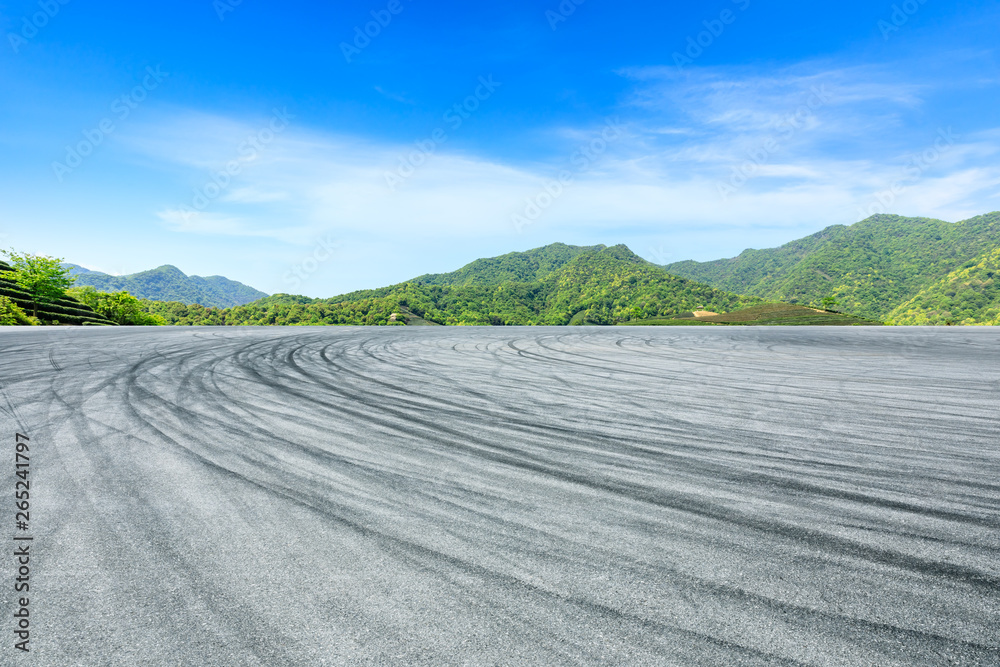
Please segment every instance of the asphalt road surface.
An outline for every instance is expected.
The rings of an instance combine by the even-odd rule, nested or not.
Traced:
[[[514,328],[6,329],[0,332],[0,428],[2,553],[14,553],[14,535],[30,536],[30,655],[14,649],[17,563],[11,554],[1,564],[0,664],[71,665],[592,665],[999,665],[1000,653],[1000,332],[986,328]],[[30,526],[15,529],[15,432],[30,436]]]

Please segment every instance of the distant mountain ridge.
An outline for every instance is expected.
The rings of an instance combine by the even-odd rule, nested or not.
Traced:
[[[995,212],[955,223],[926,218],[910,218],[894,215],[877,215],[850,226],[832,226],[812,235],[772,249],[743,251],[738,257],[707,262],[684,261],[664,266],[667,271],[720,289],[788,303],[818,304],[826,297],[835,297],[841,310],[873,319],[898,321],[902,323],[988,323],[989,294],[994,272],[984,267],[982,278],[941,290],[940,299],[928,294],[920,303],[933,304],[936,314],[924,321],[914,317],[917,303],[900,312],[896,310],[960,269],[987,262],[987,255],[1000,246],[1000,213]],[[964,292],[966,296],[947,296],[949,292]]]
[[[64,264],[76,278],[75,286],[92,286],[97,290],[107,292],[126,291],[138,298],[159,301],[170,301],[222,308],[245,305],[269,295],[239,282],[220,276],[203,277],[186,275],[177,267],[166,265],[150,270],[123,276],[116,276],[89,270],[75,264]]]
[[[573,246],[560,243],[555,243],[523,252],[513,252],[493,258],[478,259],[453,272],[440,274],[426,274],[415,278],[411,282],[433,285],[467,286],[478,285],[498,285],[507,282],[532,282],[542,280],[552,273],[560,269],[581,254],[603,250],[607,247],[603,245],[589,246]]]
[[[321,299],[277,293],[244,306],[223,309],[189,308],[181,304],[149,304],[149,310],[176,324],[272,325],[277,324],[399,324],[405,322],[469,325],[527,325],[612,324],[669,319],[689,311],[731,313],[736,309],[783,303],[811,307],[826,324],[834,320],[822,314],[831,301],[855,323],[928,324],[1000,324],[1000,213],[991,213],[953,224],[937,219],[879,215],[849,226],[837,225],[777,248],[745,251],[737,257],[702,263],[691,261],[658,266],[633,254],[626,246],[573,246],[559,243],[472,262],[453,272],[423,275],[405,283]]]
[[[345,324],[378,325],[416,321],[449,325],[528,325],[613,324],[646,318],[664,317],[697,310],[724,312],[759,303],[760,299],[733,294],[676,276],[634,254],[625,245],[578,247],[556,244],[524,252],[475,261],[450,274],[428,274],[408,282],[373,290],[365,290],[321,300],[291,295],[275,295],[241,307],[219,310],[149,302],[147,308],[173,324],[259,325],[308,324]]]

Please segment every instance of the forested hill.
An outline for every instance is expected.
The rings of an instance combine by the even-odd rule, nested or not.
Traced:
[[[981,324],[1000,325],[1000,246],[963,264],[960,268],[922,290],[912,299],[894,309],[889,315],[889,320],[895,324],[906,325]]]
[[[912,311],[924,304],[938,310],[935,320],[948,321],[959,319],[974,323],[985,323],[989,318],[984,296],[959,303],[962,318],[948,310],[953,305],[933,296],[934,285],[949,280],[951,274],[986,260],[989,253],[1000,246],[1000,213],[991,213],[957,223],[925,218],[910,218],[892,215],[878,215],[850,226],[832,226],[818,233],[774,249],[748,250],[735,258],[701,263],[689,261],[671,264],[664,267],[669,272],[708,284],[719,289],[758,296],[768,300],[795,303],[818,303],[829,295],[836,299],[841,310],[882,321],[907,303],[908,322],[914,321]],[[933,290],[918,303],[912,301],[925,290]],[[953,290],[941,287],[943,296]],[[974,303],[984,304],[978,308],[967,307]]]
[[[810,306],[809,317],[830,325],[829,308],[848,316],[843,323],[940,324],[1000,324],[1000,213],[991,213],[954,224],[934,219],[880,215],[850,226],[834,226],[775,249],[748,250],[735,258],[702,263],[688,261],[659,267],[635,255],[624,245],[571,246],[559,243],[472,262],[454,272],[424,275],[404,283],[322,299],[283,294],[269,296],[243,284],[217,276],[206,278],[188,276],[172,265],[120,278],[70,265],[79,286],[120,294],[94,295],[92,306],[133,294],[143,299],[143,312],[161,316],[168,324],[267,325],[304,324],[377,324],[524,325],[611,324],[669,320],[680,314],[701,311],[723,314],[768,303]],[[28,296],[8,285],[13,305],[20,307]],[[71,290],[81,300],[90,293]]]
[[[187,304],[199,304],[204,306],[227,307],[243,305],[267,296],[267,294],[241,283],[219,276],[202,277],[186,275],[174,266],[167,265],[151,270],[124,276],[116,276],[88,270],[77,265],[67,264],[76,278],[75,286],[92,286],[102,292],[126,291],[139,298],[160,301],[175,301]]]
[[[454,272],[439,274],[427,274],[416,278],[409,282],[431,285],[469,286],[474,285],[498,285],[508,282],[530,282],[542,280],[580,255],[585,253],[603,250],[606,246],[573,246],[560,243],[555,243],[546,246],[523,252],[513,252],[498,257],[479,259]]]
[[[467,266],[462,285],[436,284],[414,281],[380,289],[362,291],[322,300],[278,294],[244,306],[225,309],[214,309],[175,303],[146,302],[147,311],[163,316],[170,324],[268,325],[279,324],[388,324],[396,313],[398,322],[479,325],[523,325],[610,324],[672,315],[697,310],[726,312],[761,301],[715,289],[674,275],[634,255],[627,247],[621,245],[608,248],[603,246],[571,250],[576,255],[555,269],[531,269],[543,279],[495,284],[494,263]]]

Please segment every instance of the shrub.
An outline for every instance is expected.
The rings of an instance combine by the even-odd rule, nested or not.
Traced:
[[[69,289],[69,294],[83,303],[89,306],[100,315],[120,325],[151,326],[161,326],[167,324],[161,316],[144,312],[142,308],[142,303],[135,297],[124,291],[113,293],[100,292],[91,286]]]
[[[20,307],[9,298],[5,296],[0,296],[0,326],[27,325],[35,324],[38,321],[32,322],[33,318],[29,318]]]

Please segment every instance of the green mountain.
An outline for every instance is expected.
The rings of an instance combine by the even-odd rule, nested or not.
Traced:
[[[475,285],[498,285],[508,282],[532,282],[541,280],[560,269],[581,254],[602,250],[607,246],[573,246],[557,243],[524,252],[513,252],[494,258],[478,259],[455,272],[440,274],[427,274],[409,281],[430,285],[470,286]]]
[[[95,312],[92,308],[69,296],[66,296],[50,304],[46,304],[38,307],[38,319],[42,324],[101,325],[110,325],[114,323]],[[33,315],[34,307],[31,295],[23,290],[13,279],[14,269],[5,262],[0,261],[0,297],[6,297],[28,315]]]
[[[126,291],[139,298],[161,301],[176,301],[184,303],[218,307],[226,307],[244,305],[268,295],[241,283],[219,276],[202,277],[188,276],[174,266],[167,265],[151,270],[124,276],[114,276],[89,270],[73,264],[65,264],[76,278],[75,286],[91,286],[102,292]]]
[[[761,302],[757,298],[740,296],[669,274],[666,270],[637,257],[626,246],[578,248],[558,245],[473,263],[459,271],[434,278],[441,281],[454,280],[461,284],[437,284],[417,280],[375,290],[362,291],[322,300],[278,294],[241,307],[222,309],[166,303],[146,302],[148,312],[160,315],[170,324],[254,325],[285,324],[388,324],[393,321],[415,323],[421,322],[454,325],[529,325],[614,324],[638,319],[666,317],[694,310],[728,311]],[[520,270],[520,266],[533,281],[499,282],[506,273]]]
[[[736,258],[701,263],[690,261],[675,263],[663,267],[669,272],[725,290],[788,303],[819,304],[825,297],[833,296],[843,311],[873,319],[884,320],[899,307],[948,277],[969,262],[985,256],[1000,245],[1000,213],[992,213],[956,223],[926,218],[909,218],[891,215],[878,215],[850,226],[833,226],[815,234],[774,249],[745,251]],[[986,311],[981,308],[965,319],[983,322]]]
[[[888,316],[889,321],[895,324],[906,325],[983,324],[1000,325],[1000,246],[965,263],[962,267],[920,291],[916,296],[894,309]]]

